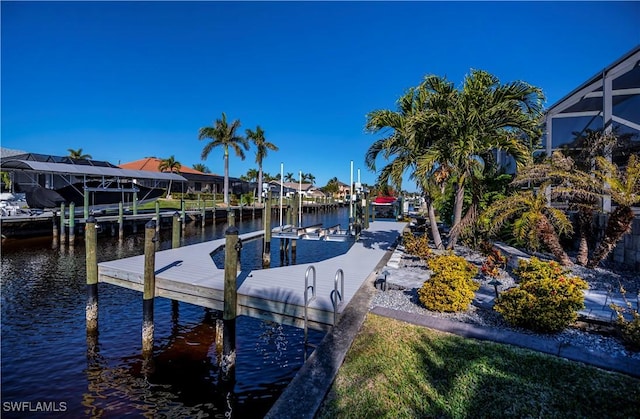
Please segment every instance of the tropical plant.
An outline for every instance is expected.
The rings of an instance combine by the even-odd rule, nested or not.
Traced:
[[[175,160],[174,154],[170,156],[170,157],[166,159],[162,159],[159,164],[158,169],[162,172],[179,173],[182,166],[180,162]],[[172,181],[170,178],[167,193],[167,198],[171,198]]]
[[[605,186],[605,190],[617,205],[614,211],[610,213],[603,238],[586,266],[594,269],[600,262],[606,258],[615,247],[617,242],[625,233],[629,232],[635,215],[632,207],[640,202],[640,158],[636,155],[631,155],[623,172],[615,164],[602,157],[595,158],[597,169],[594,174]]]
[[[6,172],[2,171],[4,172],[0,172],[1,180],[2,184],[3,184],[5,189],[8,190],[12,189],[11,188],[11,177],[9,173],[10,172]]]
[[[235,132],[240,126],[240,120],[234,120],[229,124],[225,113],[223,111],[221,119],[216,119],[214,126],[200,128],[198,138],[200,140],[208,139],[212,140],[204,146],[201,156],[202,160],[206,160],[212,149],[216,147],[222,147],[224,152],[224,203],[229,206],[229,148],[233,148],[237,156],[244,160],[245,156],[244,151],[249,149],[248,140]]]
[[[389,161],[379,172],[376,189],[380,195],[380,188],[387,185],[391,181],[398,189],[402,189],[403,174],[409,172],[410,178],[416,181],[417,186],[421,188],[429,209],[429,217],[433,237],[437,248],[441,247],[441,241],[434,212],[431,207],[433,200],[431,195],[432,189],[429,185],[429,179],[436,172],[437,168],[417,174],[417,159],[436,141],[437,129],[427,129],[422,122],[422,114],[430,99],[427,91],[421,86],[409,89],[397,102],[398,111],[388,110],[377,110],[370,112],[367,116],[366,130],[371,133],[377,133],[382,131],[389,132],[387,136],[376,140],[368,149],[365,156],[365,163],[370,170],[376,171],[376,161],[380,156]]]
[[[496,300],[494,309],[503,315],[506,321],[513,325],[526,328],[545,333],[561,331],[576,320],[578,311],[584,307],[584,290],[588,288],[588,284],[581,278],[571,275],[569,270],[563,269],[555,262],[543,262],[534,257],[529,261],[521,261],[515,272],[519,277],[520,281],[519,286],[503,292]]]
[[[455,245],[463,227],[463,212],[465,187],[472,177],[480,173],[489,154],[494,150],[501,150],[511,155],[519,168],[531,160],[533,145],[540,137],[539,120],[542,114],[544,97],[540,89],[520,81],[505,84],[501,84],[495,76],[480,70],[474,70],[466,77],[461,91],[452,90],[451,84],[436,76],[428,76],[423,84],[433,98],[423,114],[423,123],[438,130],[440,139],[417,159],[420,173],[427,173],[439,165],[446,165],[452,172],[451,180],[455,182],[455,192],[454,215],[450,237],[447,247],[451,248]],[[472,222],[478,209],[475,203],[467,211],[467,225]]]
[[[69,155],[70,158],[75,159],[92,159],[92,156],[89,154],[83,154],[83,150],[82,148],[76,149],[78,150],[73,149],[69,148],[71,149],[68,149]]]
[[[336,195],[339,191],[339,181],[337,177],[334,177],[330,179],[329,180],[325,186],[321,188],[322,191],[328,194]]]
[[[205,165],[201,163],[197,163],[192,166],[193,169],[199,171],[203,173],[211,173],[210,169]]]
[[[287,182],[294,182],[295,180],[294,174],[291,172],[289,172],[284,175],[284,181]]]
[[[278,151],[278,147],[265,139],[264,132],[260,126],[257,126],[255,131],[248,129],[246,131],[246,138],[254,143],[256,147],[256,162],[258,165],[258,188],[261,189],[263,181],[263,161],[269,150]],[[258,203],[262,204],[262,198],[261,194],[258,194]]]
[[[568,234],[573,232],[572,224],[564,212],[559,209],[551,207],[548,203],[545,191],[548,184],[544,184],[535,189],[520,190],[507,197],[495,202],[484,211],[482,217],[488,228],[489,234],[495,234],[503,224],[510,220],[514,220],[512,231],[515,237],[522,244],[533,250],[538,250],[543,243],[563,265],[571,265],[572,262],[560,243],[559,234]]]
[[[315,176],[311,173],[310,172],[308,173],[302,173],[301,176],[301,182],[304,183],[309,183],[313,185],[315,180]]]
[[[426,281],[418,291],[418,296],[421,303],[429,310],[443,312],[453,312],[462,311],[468,309],[475,295],[475,291],[479,288],[479,283],[473,280],[478,271],[476,267],[468,262],[463,257],[451,254],[447,255],[440,255],[429,259],[428,264],[429,268],[433,271],[433,275]]]

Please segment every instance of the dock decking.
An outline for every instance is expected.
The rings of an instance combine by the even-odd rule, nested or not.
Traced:
[[[396,241],[406,224],[392,221],[376,221],[371,223],[368,230],[363,230],[360,237],[345,254],[317,262],[259,270],[243,271],[238,275],[238,315],[245,315],[300,327],[304,325],[304,306],[305,274],[309,266],[314,266],[316,273],[316,297],[308,306],[308,327],[325,331],[333,325],[334,310],[330,295],[334,289],[336,273],[341,268],[344,274],[344,295],[336,311],[340,314],[361,285]],[[168,298],[218,310],[223,310],[224,282],[224,270],[216,267],[210,254],[225,245],[225,238],[183,247],[157,252],[155,257],[156,281],[156,296]],[[98,281],[141,291],[143,287],[144,255],[100,263],[98,267]],[[262,237],[264,230],[240,235],[241,240],[245,241]],[[309,286],[313,282],[310,273]],[[342,286],[338,280],[339,291]]]

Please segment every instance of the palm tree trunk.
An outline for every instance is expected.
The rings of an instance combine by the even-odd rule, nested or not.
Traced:
[[[263,176],[263,172],[262,165],[259,165],[258,180],[257,190],[258,196],[258,203],[262,205],[262,190]]]
[[[542,241],[548,248],[561,265],[566,266],[571,266],[573,263],[561,245],[557,234],[550,222],[546,217],[544,217],[538,221],[537,226]]]
[[[426,200],[427,205],[429,221],[431,231],[434,242],[434,246],[438,249],[442,249],[444,247],[442,241],[437,224],[435,213],[435,210],[432,199],[428,196]]]
[[[227,207],[228,209],[229,203],[229,156],[228,149],[225,145],[224,156],[224,203]]]
[[[447,249],[453,249],[457,241],[460,234],[460,223],[462,219],[462,214],[464,203],[464,178],[461,178],[456,186],[456,191],[454,205],[454,216],[453,223],[450,234]]]
[[[588,239],[591,233],[593,218],[593,208],[581,207],[577,214],[577,219],[579,235],[579,249],[576,258],[576,262],[578,265],[585,266],[588,261]]]
[[[604,237],[595,251],[591,259],[587,265],[588,268],[593,269],[603,260],[604,260],[615,247],[620,238],[631,229],[631,225],[634,218],[634,212],[629,206],[618,206],[610,215],[607,224]]]

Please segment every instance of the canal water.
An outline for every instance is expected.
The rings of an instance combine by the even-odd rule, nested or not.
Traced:
[[[303,343],[303,330],[246,317],[239,317],[237,323],[237,363],[235,384],[219,380],[218,355],[215,342],[215,312],[196,306],[156,297],[154,352],[151,369],[143,368],[141,350],[142,293],[106,284],[99,284],[99,334],[96,340],[87,339],[85,324],[86,283],[85,250],[82,239],[73,247],[55,245],[50,238],[3,242],[1,250],[0,284],[1,288],[1,417],[194,417],[221,417],[256,418],[263,417],[311,353]],[[143,233],[127,237],[121,242],[111,237],[98,237],[98,262],[143,254]],[[335,256],[347,251],[350,243],[307,241],[300,240],[295,263],[306,263]],[[186,245],[224,237],[225,224],[207,225],[203,232],[199,225],[188,225],[181,245]],[[343,208],[334,212],[304,215],[303,225],[322,223],[326,226],[348,223],[348,210]],[[262,241],[244,243],[241,261],[243,268],[259,269],[261,263]],[[240,233],[262,229],[261,218],[237,222]],[[272,240],[272,266],[280,266],[279,240]],[[171,231],[162,231],[159,250],[171,248]],[[318,345],[324,334],[310,330],[309,343]],[[305,278],[300,278],[302,291]],[[283,259],[284,264],[295,262]]]

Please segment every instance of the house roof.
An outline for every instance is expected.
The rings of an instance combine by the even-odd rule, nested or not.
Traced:
[[[306,191],[310,191],[313,187],[314,186],[313,184],[303,183],[301,185],[297,182],[282,182],[283,187],[290,189]],[[279,180],[274,180],[270,182],[279,186],[281,184]]]
[[[161,159],[154,157],[149,157],[131,162],[120,164],[119,167],[124,169],[148,171],[160,173],[162,172],[159,168],[162,161]],[[206,173],[199,171],[194,169],[187,166],[182,166],[179,170],[179,174],[195,174],[202,175]]]
[[[61,156],[45,155],[33,153],[16,155],[2,159],[0,163],[0,169],[31,171],[43,173],[52,173],[64,175],[112,176],[113,177],[143,179],[161,179],[168,180],[187,181],[184,177],[174,173],[156,173],[152,175],[147,171],[120,168],[108,162],[88,159],[73,159],[69,157]]]

